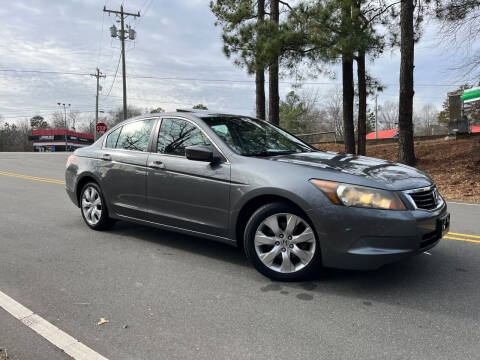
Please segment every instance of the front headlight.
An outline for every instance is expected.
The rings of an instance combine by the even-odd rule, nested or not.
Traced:
[[[389,191],[356,185],[355,185],[315,179],[309,180],[327,195],[327,196],[333,203],[347,206],[394,210],[406,210],[406,207],[396,193]]]

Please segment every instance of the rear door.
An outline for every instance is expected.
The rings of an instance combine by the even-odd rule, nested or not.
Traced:
[[[185,147],[193,145],[199,145],[214,146],[206,134],[194,123],[188,120],[180,118],[163,118],[161,122],[156,140],[156,152],[151,153],[148,160],[148,172],[147,191],[149,212],[151,221],[172,227],[223,237],[228,237],[228,222],[230,183],[230,165],[226,160],[216,164],[208,162],[190,160],[185,157]]]
[[[102,181],[102,189],[110,206],[109,210],[121,216],[136,218],[145,219],[147,215],[146,192],[147,163],[149,146],[156,119],[153,118],[134,121],[127,123],[110,134],[107,138],[101,156],[101,165],[99,171]]]

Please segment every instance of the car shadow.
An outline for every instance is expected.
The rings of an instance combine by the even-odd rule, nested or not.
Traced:
[[[271,282],[269,286],[273,286],[280,292],[296,293],[297,299],[308,300],[320,299],[324,296],[339,296],[351,299],[355,306],[373,307],[377,304],[383,304],[404,307],[424,312],[439,313],[459,318],[480,320],[480,313],[476,310],[475,297],[478,290],[473,286],[478,282],[476,274],[480,271],[478,262],[465,263],[465,258],[458,254],[453,254],[440,244],[438,248],[430,250],[431,255],[423,254],[392,264],[386,265],[376,270],[361,271],[330,269],[325,268],[311,281],[296,283],[281,283]]]
[[[478,283],[476,275],[480,270],[480,264],[476,262],[467,262],[460,252],[450,252],[448,247],[441,243],[427,254],[420,254],[402,261],[384,266],[379,269],[366,271],[343,270],[324,268],[312,280],[300,282],[276,282],[259,275],[255,278],[261,292],[277,292],[283,296],[292,296],[301,301],[321,301],[322,297],[335,295],[349,298],[358,306],[374,307],[378,303],[406,307],[421,311],[438,312],[468,319],[480,319],[479,312],[472,310],[472,284]],[[162,251],[168,252],[170,248],[187,252],[244,267],[251,266],[241,249],[222,243],[126,222],[118,222],[112,232],[121,237],[128,237],[161,245]]]
[[[165,248],[168,254],[168,248],[175,249],[196,254],[196,255],[213,258],[217,260],[231,263],[237,265],[248,266],[248,262],[243,252],[235,246],[220,242],[165,230],[122,221],[118,221],[110,231],[116,235],[122,237],[136,238],[137,239],[160,245]]]

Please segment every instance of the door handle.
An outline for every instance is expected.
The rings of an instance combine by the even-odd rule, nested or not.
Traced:
[[[102,156],[102,160],[109,161],[113,160],[112,159],[110,154],[103,154]]]
[[[162,162],[157,160],[155,161],[150,161],[148,165],[148,167],[156,169],[165,169],[165,164]]]

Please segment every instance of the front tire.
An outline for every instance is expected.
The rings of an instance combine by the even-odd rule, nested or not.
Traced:
[[[86,224],[93,230],[104,230],[110,228],[114,223],[113,219],[109,219],[108,211],[105,199],[98,184],[89,181],[82,189],[80,197],[80,207],[82,216]]]
[[[287,203],[278,202],[263,205],[252,215],[246,226],[244,234],[244,245],[247,256],[259,272],[274,280],[285,281],[292,281],[305,280],[317,272],[321,264],[320,246],[314,228],[306,216],[297,208]]]

